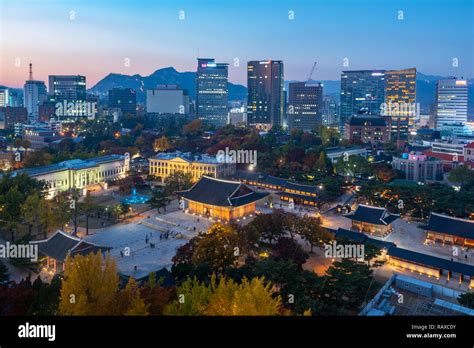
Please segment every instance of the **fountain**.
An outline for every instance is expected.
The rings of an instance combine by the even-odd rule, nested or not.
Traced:
[[[143,204],[147,202],[150,198],[150,196],[137,194],[137,191],[135,187],[132,189],[131,195],[130,195],[126,197],[122,200],[122,203],[129,204]]]

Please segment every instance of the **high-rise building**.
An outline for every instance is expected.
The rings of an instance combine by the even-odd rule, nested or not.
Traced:
[[[3,121],[3,127],[6,129],[13,129],[15,126],[15,124],[23,124],[28,122],[28,113],[26,107],[14,107],[9,106],[5,107],[0,107],[0,120]]]
[[[8,105],[6,106],[16,107],[20,107],[24,106],[23,103],[23,98],[22,94],[19,90],[15,89],[9,89],[8,96]]]
[[[228,120],[228,64],[222,63],[216,63],[215,59],[205,58],[198,58],[198,63],[196,81],[196,116],[204,122],[210,124],[217,126],[224,126]]]
[[[416,103],[416,68],[409,69],[385,71],[385,104],[383,108],[382,115],[391,117],[391,135],[393,140],[407,139],[409,131],[414,128],[416,118],[419,113],[419,109]]]
[[[136,115],[136,93],[133,89],[129,88],[114,88],[108,91],[108,104],[109,108],[117,108],[121,109],[122,113],[125,114]]]
[[[323,96],[323,103],[322,120],[322,124],[325,126],[331,126],[338,125],[339,115],[339,105],[335,99],[333,97],[329,96]]]
[[[267,130],[275,126],[280,127],[284,126],[284,104],[285,104],[283,87],[284,83],[283,61],[266,60],[266,61],[252,61],[248,62],[247,71],[248,82],[247,117],[248,124],[261,129]]]
[[[9,89],[7,88],[0,88],[0,107],[4,107],[9,106]]]
[[[384,101],[385,95],[384,91],[385,85],[385,70],[359,70],[357,71],[343,71],[341,75],[341,98],[340,121],[340,129],[342,133],[347,118],[362,113],[376,115],[380,115],[380,109]]]
[[[190,102],[187,90],[184,90],[177,85],[159,85],[156,89],[146,90],[146,109],[147,113],[168,114],[179,114],[188,115],[190,110],[189,109]]]
[[[467,121],[468,99],[468,84],[466,80],[459,80],[455,78],[445,79],[437,81],[436,90],[436,129],[443,129],[443,126],[447,126],[460,123],[465,124]]]
[[[47,99],[47,95],[46,86],[44,81],[33,80],[32,64],[30,62],[29,69],[29,80],[26,81],[24,85],[24,106],[26,107],[28,115],[33,118],[37,118],[39,106]]]
[[[293,82],[289,84],[288,118],[289,129],[299,129],[307,131],[313,130],[322,125],[323,84],[315,83],[311,84],[303,82]]]
[[[49,94],[53,97],[56,102],[60,102],[67,101],[65,102],[86,101],[86,77],[79,75],[49,75]]]

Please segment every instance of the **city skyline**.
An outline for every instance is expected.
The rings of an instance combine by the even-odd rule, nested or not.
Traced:
[[[424,74],[470,78],[474,76],[473,58],[472,25],[468,19],[474,8],[469,0],[458,0],[449,2],[402,1],[395,5],[372,1],[351,2],[347,0],[285,3],[273,2],[270,12],[269,2],[229,4],[209,0],[204,8],[195,1],[175,2],[167,1],[153,2],[144,0],[138,3],[101,1],[100,3],[69,1],[58,2],[0,1],[2,48],[0,58],[0,84],[20,89],[28,76],[28,63],[34,64],[34,79],[47,81],[47,75],[64,74],[79,74],[87,76],[89,89],[109,73],[145,76],[160,68],[172,66],[179,71],[195,71],[195,58],[210,56],[221,62],[229,63],[229,82],[246,85],[246,66],[248,61],[268,59],[281,60],[285,62],[285,80],[305,80],[315,60],[319,63],[313,78],[317,80],[338,80],[342,70],[379,69],[401,69],[412,66]],[[348,58],[349,66],[343,66],[344,58]],[[443,42],[443,52],[439,51],[439,42]],[[455,58],[458,66],[452,66]]]

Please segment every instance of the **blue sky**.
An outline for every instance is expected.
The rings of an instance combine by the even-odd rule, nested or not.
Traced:
[[[414,67],[426,74],[474,77],[474,0],[214,0],[8,0],[0,0],[0,84],[21,87],[28,74],[28,62],[33,61],[35,79],[46,79],[48,74],[86,74],[88,88],[110,72],[147,75],[162,67],[173,66],[179,71],[195,70],[198,49],[202,57],[215,57],[218,61],[230,63],[229,77],[232,82],[246,84],[246,64],[248,60],[275,59],[284,60],[286,80],[305,80],[314,61],[318,61],[317,79],[339,79],[341,70],[381,68],[391,69]],[[343,67],[343,58],[349,58],[349,67]],[[458,58],[459,67],[452,67],[453,58]],[[289,20],[289,11],[294,11],[294,20]],[[234,58],[239,60],[240,66],[234,67]],[[399,11],[403,11],[403,20],[398,20]],[[184,11],[184,21],[179,18],[180,11]],[[20,66],[14,64],[19,58]],[[75,18],[71,21],[72,10]]]

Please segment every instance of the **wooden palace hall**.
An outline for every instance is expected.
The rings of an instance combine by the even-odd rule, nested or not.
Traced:
[[[240,182],[217,179],[202,175],[201,179],[188,190],[177,192],[184,202],[183,208],[186,212],[199,215],[210,218],[220,219],[226,221],[236,220],[255,213],[257,201],[266,197],[269,194],[265,192],[257,192],[246,185]]]

